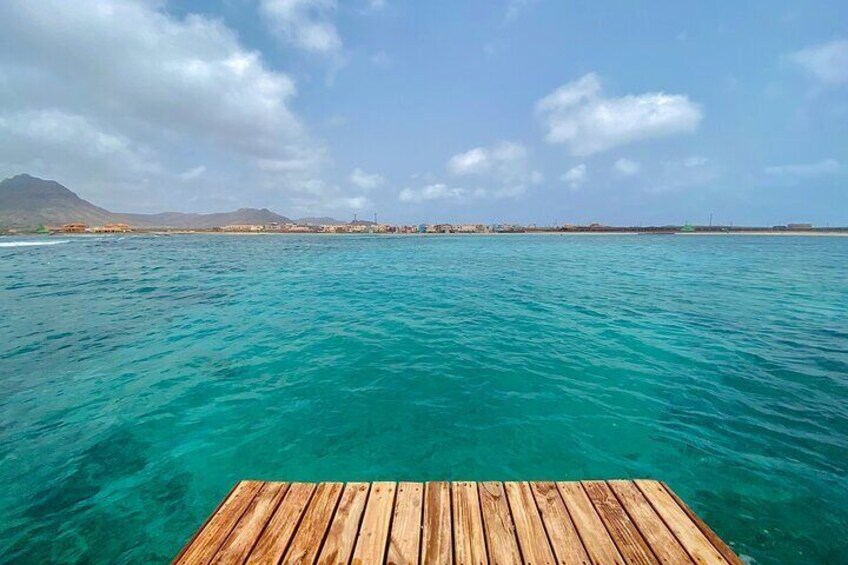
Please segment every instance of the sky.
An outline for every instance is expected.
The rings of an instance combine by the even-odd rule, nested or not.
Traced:
[[[208,0],[3,0],[0,4],[0,178],[24,172],[58,181],[96,204],[117,212],[213,212],[264,206],[287,216],[328,215],[345,220],[357,217],[397,223],[466,222],[539,224],[599,222],[614,225],[713,224],[760,225],[812,222],[819,226],[848,225],[848,2],[816,1],[615,2],[548,0]]]

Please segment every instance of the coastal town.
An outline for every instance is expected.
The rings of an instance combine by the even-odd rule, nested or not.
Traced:
[[[848,234],[848,227],[818,226],[811,223],[790,222],[767,226],[738,225],[731,222],[714,223],[712,213],[706,223],[696,224],[685,221],[675,224],[649,225],[611,225],[600,222],[552,221],[545,223],[526,223],[510,222],[505,218],[491,222],[452,221],[408,223],[378,222],[376,213],[371,221],[354,215],[349,222],[327,217],[306,217],[291,219],[267,209],[241,208],[235,211],[203,214],[175,212],[153,214],[115,213],[94,205],[55,181],[40,179],[27,174],[20,174],[0,182],[0,235],[50,234],[209,233],[252,234],[400,234],[409,235],[448,234],[580,233],[637,233],[652,234],[695,233],[820,234],[825,233]]]
[[[58,226],[39,226],[34,232],[44,234],[118,234],[141,233],[223,233],[246,234],[490,234],[527,233],[633,233],[656,234],[691,233],[848,233],[848,228],[816,227],[810,223],[792,223],[767,227],[749,226],[694,225],[690,224],[657,226],[611,226],[598,223],[584,224],[539,225],[466,223],[458,224],[445,223],[431,224],[402,225],[356,220],[348,223],[322,224],[295,223],[235,224],[207,228],[136,227],[126,223],[110,223],[92,226],[80,222],[63,224]],[[0,230],[0,234],[11,235],[29,233],[25,230],[6,229]]]

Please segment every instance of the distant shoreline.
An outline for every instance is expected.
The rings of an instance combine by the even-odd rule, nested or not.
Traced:
[[[788,237],[848,237],[848,232],[844,231],[821,232],[817,231],[777,232],[743,231],[725,232],[682,232],[660,233],[628,231],[600,231],[596,232],[542,231],[508,232],[464,233],[322,233],[253,232],[234,232],[182,231],[176,232],[146,232],[149,234],[154,233],[162,235],[198,235],[205,234],[212,235],[255,236],[332,236],[347,237],[351,236],[402,237],[441,237],[445,236],[460,237],[505,236],[520,236],[525,235],[534,236],[619,236],[623,235],[636,236],[652,236],[656,237],[671,236],[765,236]]]
[[[757,236],[797,237],[796,236],[814,237],[825,236],[848,237],[848,231],[776,231],[772,232],[762,231],[736,231],[732,232],[677,232],[673,235],[692,236],[732,236],[736,235]]]
[[[767,231],[685,232],[613,231],[551,231],[537,230],[518,232],[454,233],[333,233],[311,232],[229,232],[205,230],[144,230],[122,233],[88,233],[84,234],[68,233],[41,234],[35,233],[0,234],[0,238],[9,237],[43,238],[58,237],[87,238],[140,236],[149,235],[165,237],[183,235],[244,236],[336,236],[341,237],[360,236],[389,237],[414,237],[418,236],[433,237],[451,236],[455,237],[510,236],[532,235],[539,236],[651,236],[655,237],[674,236],[696,237],[701,236],[726,236],[821,237],[848,237],[848,231]]]

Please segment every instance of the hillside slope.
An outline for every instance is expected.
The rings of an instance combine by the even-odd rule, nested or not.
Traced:
[[[236,224],[265,224],[291,222],[288,218],[266,209],[244,208],[231,212],[203,214],[171,212],[148,214],[115,213],[99,207],[81,198],[72,191],[55,181],[40,179],[25,173],[0,181],[0,227],[30,229],[40,225],[57,226],[68,223],[83,223],[92,226],[114,223],[126,223],[138,228],[172,228],[203,229]]]

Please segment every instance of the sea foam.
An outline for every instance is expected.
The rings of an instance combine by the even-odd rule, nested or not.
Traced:
[[[13,248],[20,247],[41,246],[45,246],[61,244],[70,242],[70,240],[53,240],[49,241],[24,241],[4,242],[0,242],[0,248]]]

